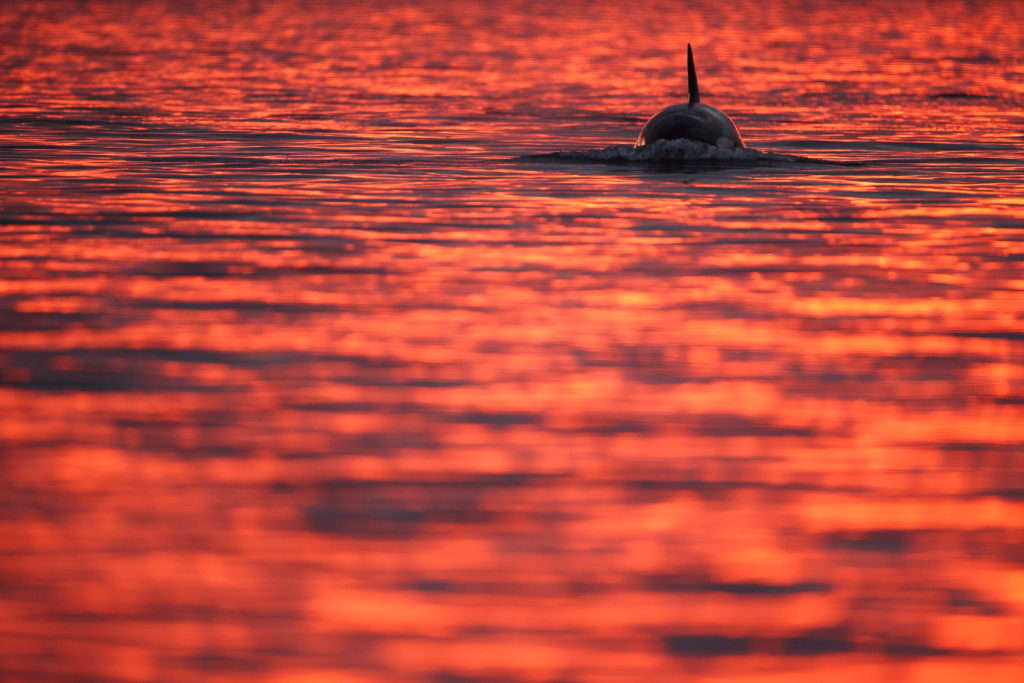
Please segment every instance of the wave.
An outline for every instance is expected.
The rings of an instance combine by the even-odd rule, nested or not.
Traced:
[[[618,164],[637,164],[666,163],[684,165],[691,161],[700,166],[711,165],[737,166],[802,163],[837,165],[862,165],[856,162],[843,162],[760,150],[753,148],[725,149],[697,141],[679,139],[675,140],[659,140],[641,147],[625,144],[611,146],[601,149],[556,152],[521,156],[521,159],[542,161],[546,160],[557,161],[592,162]]]

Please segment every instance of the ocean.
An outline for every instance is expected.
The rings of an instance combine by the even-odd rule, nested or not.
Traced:
[[[6,681],[194,681],[403,683],[860,682],[1018,682],[1024,654],[1024,2],[764,0],[717,2],[622,1],[78,2],[6,0],[0,10],[0,677]],[[686,43],[693,44],[703,100],[730,114],[753,153],[672,143],[673,154],[640,155],[631,147],[646,119],[665,106],[686,101]]]

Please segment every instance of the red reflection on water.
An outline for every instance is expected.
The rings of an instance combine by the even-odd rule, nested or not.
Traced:
[[[1017,680],[1024,650],[1024,586],[1021,569],[1022,321],[1019,177],[1007,170],[1007,125],[1021,96],[1019,4],[901,3],[786,7],[768,1],[699,8],[686,16],[713,101],[736,116],[750,141],[850,141],[849,155],[903,161],[857,171],[663,176],[507,164],[511,153],[629,142],[648,113],[681,96],[677,11],[620,6],[432,3],[365,8],[266,2],[246,8],[180,9],[166,5],[8,3],[0,12],[7,34],[3,139],[10,149],[0,242],[0,438],[7,505],[2,538],[0,672],[14,679],[213,680],[645,680],[854,681]],[[986,145],[979,177],[906,170],[906,155],[963,160],[950,139]],[[895,152],[854,145],[854,141],[933,145]]]

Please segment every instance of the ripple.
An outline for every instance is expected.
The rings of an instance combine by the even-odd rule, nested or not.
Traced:
[[[724,166],[750,166],[792,164],[821,164],[843,166],[861,166],[859,162],[836,161],[760,150],[754,148],[726,149],[696,141],[679,139],[675,140],[659,140],[641,147],[626,144],[614,145],[601,149],[556,152],[523,156],[519,158],[534,161],[564,161],[621,164],[634,164],[669,163],[673,165]]]

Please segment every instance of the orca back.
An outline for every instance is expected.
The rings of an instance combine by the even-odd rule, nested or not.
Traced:
[[[673,105],[664,109],[649,119],[638,136],[635,146],[639,147],[660,140],[688,139],[727,149],[744,148],[745,145],[736,126],[726,114],[717,108],[700,102],[698,78],[693,55],[692,46],[687,44],[687,63],[689,99],[688,104]]]

